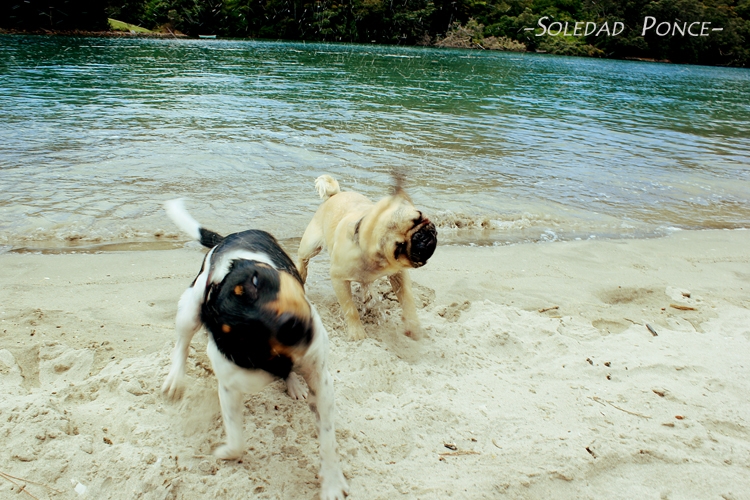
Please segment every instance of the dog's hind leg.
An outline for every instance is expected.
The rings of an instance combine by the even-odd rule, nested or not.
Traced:
[[[297,267],[303,283],[306,283],[308,265],[310,260],[321,252],[324,244],[324,238],[322,226],[316,222],[315,216],[306,229],[301,240],[298,250],[298,258]]]
[[[422,335],[422,330],[418,318],[412,290],[412,285],[410,277],[407,271],[403,270],[393,275],[389,276],[389,280],[402,308],[402,314],[405,325],[405,334],[418,341]]]

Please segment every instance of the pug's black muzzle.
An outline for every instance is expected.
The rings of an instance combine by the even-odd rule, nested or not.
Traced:
[[[415,268],[422,267],[433,254],[437,245],[437,231],[435,225],[430,222],[423,226],[412,235],[409,253],[409,258]]]

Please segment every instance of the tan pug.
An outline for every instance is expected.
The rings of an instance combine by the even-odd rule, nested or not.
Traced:
[[[408,269],[422,267],[433,254],[437,244],[437,232],[435,226],[415,208],[402,186],[402,178],[394,175],[396,182],[393,194],[375,203],[359,193],[341,191],[338,182],[329,175],[322,175],[316,179],[316,188],[323,201],[303,235],[298,252],[298,270],[304,283],[309,261],[325,247],[329,253],[331,261],[330,273],[332,284],[346,321],[349,335],[352,340],[365,339],[365,332],[352,297],[351,282],[356,281],[366,287],[379,278],[387,276],[402,308],[406,335],[418,340],[422,333],[416,311]]]

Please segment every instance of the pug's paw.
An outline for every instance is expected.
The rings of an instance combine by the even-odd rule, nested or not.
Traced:
[[[348,331],[349,339],[353,341],[362,340],[366,339],[366,334],[364,328],[361,323],[356,325],[349,325],[347,329]]]

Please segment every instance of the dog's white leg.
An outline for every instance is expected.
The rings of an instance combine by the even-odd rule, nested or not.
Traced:
[[[244,428],[244,413],[243,395],[242,391],[219,382],[219,393],[222,416],[226,434],[226,443],[220,446],[214,451],[214,455],[219,459],[228,460],[239,459],[242,455],[245,447],[243,434]]]
[[[308,395],[308,390],[298,377],[294,372],[290,372],[289,376],[286,379],[287,391],[290,397],[295,400],[302,400],[307,399]]]
[[[222,417],[226,434],[226,442],[213,451],[217,458],[227,460],[237,459],[242,456],[244,449],[244,411],[242,385],[242,379],[248,377],[242,369],[224,357],[217,347],[213,339],[209,338],[207,353],[219,383],[219,395]],[[258,388],[248,387],[251,391]]]
[[[177,399],[181,397],[184,389],[185,366],[189,351],[189,346],[192,339],[201,326],[200,315],[200,306],[202,302],[206,278],[203,272],[194,284],[184,292],[178,304],[178,309],[176,317],[176,323],[177,341],[172,354],[172,363],[171,368],[162,386],[162,391],[169,399]]]
[[[402,313],[405,326],[405,334],[411,337],[415,340],[419,340],[422,336],[422,330],[418,318],[412,290],[412,284],[408,273],[405,269],[393,275],[389,276],[389,280],[402,308]]]
[[[226,443],[220,446],[213,453],[218,458],[228,460],[240,458],[244,451],[244,393],[257,393],[272,381],[274,377],[268,373],[261,370],[250,370],[239,367],[223,355],[218,349],[213,338],[209,337],[207,353],[219,383],[219,394],[222,417],[226,434]]]
[[[331,276],[332,284],[346,322],[349,336],[351,340],[363,340],[366,336],[365,331],[360,319],[356,306],[353,300],[350,281],[342,280]]]
[[[319,475],[321,483],[321,500],[343,500],[349,493],[348,486],[340,465],[336,451],[335,430],[334,422],[335,410],[333,383],[330,374],[327,369],[326,362],[327,339],[320,339],[325,342],[324,347],[301,363],[301,370],[309,386],[308,404],[316,419],[319,440],[321,462]]]

